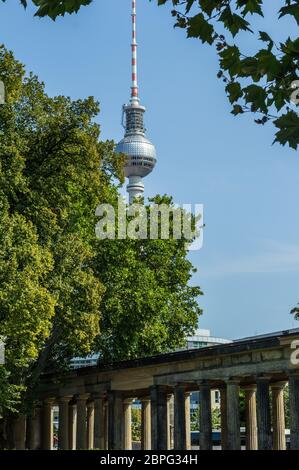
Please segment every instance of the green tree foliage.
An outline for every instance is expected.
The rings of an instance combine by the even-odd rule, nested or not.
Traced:
[[[296,95],[292,87],[293,82],[298,79],[299,63],[299,37],[292,38],[288,37],[282,42],[277,45],[266,31],[255,31],[252,23],[256,15],[263,18],[263,0],[158,0],[160,6],[170,2],[173,6],[172,14],[176,21],[174,26],[186,29],[188,38],[198,38],[201,42],[214,46],[219,57],[220,68],[218,76],[225,84],[225,89],[229,100],[232,106],[232,114],[237,115],[249,112],[256,115],[255,120],[257,124],[264,125],[269,121],[273,122],[276,132],[274,142],[278,142],[283,145],[288,144],[291,148],[296,149],[299,143],[299,117],[295,110],[289,108],[291,94]],[[272,20],[278,29],[284,18],[288,17],[299,25],[299,0],[284,0],[280,9],[278,5],[277,18]],[[261,48],[254,54],[249,54],[240,48],[238,41],[239,37],[244,39],[244,34],[253,35],[261,41]],[[265,18],[265,29],[268,22]]]
[[[37,8],[35,15],[41,17],[48,16],[55,20],[57,16],[63,16],[67,13],[77,13],[82,6],[89,5],[93,0],[32,0],[32,2]],[[20,0],[21,5],[26,8],[29,2],[28,0]],[[3,0],[1,1],[5,2],[8,0]]]
[[[109,200],[109,195],[116,191],[110,181],[121,169],[120,162],[113,153],[114,146],[112,142],[99,143],[99,128],[92,121],[99,108],[92,98],[76,101],[63,97],[49,98],[44,91],[44,87],[34,75],[26,76],[23,66],[14,59],[13,55],[0,47],[0,79],[5,82],[7,95],[6,104],[0,107],[0,321],[0,335],[6,338],[6,365],[1,367],[0,387],[2,409],[9,408],[19,399],[18,395],[12,396],[12,392],[31,392],[41,373],[54,362],[57,368],[74,355],[89,353],[95,338],[99,333],[100,310],[99,306],[105,288],[94,274],[91,267],[93,255],[91,242],[94,238],[95,208],[102,199]]]
[[[201,293],[200,288],[188,285],[195,270],[187,257],[187,248],[189,240],[183,236],[179,240],[173,238],[173,223],[170,215],[170,238],[153,240],[149,239],[140,239],[136,233],[136,239],[114,240],[103,240],[99,242],[96,251],[94,270],[106,288],[102,301],[101,333],[98,338],[97,347],[105,361],[113,359],[120,360],[124,357],[131,358],[144,356],[172,350],[180,346],[184,347],[186,335],[192,333],[197,324],[201,310],[198,305],[197,298]],[[172,199],[165,196],[158,196],[149,203],[163,204],[170,209],[174,209]],[[148,232],[150,223],[150,205],[146,205]],[[159,222],[159,234],[161,237],[161,216]],[[133,218],[128,217],[128,222]]]
[[[211,414],[212,422],[212,428],[213,430],[217,430],[221,429],[221,413],[220,408],[216,407],[216,408],[212,409],[212,416]],[[191,414],[191,430],[192,432],[197,431],[199,430],[200,422],[200,403],[195,410]]]
[[[132,441],[135,442],[140,442],[141,440],[141,408],[132,408]]]

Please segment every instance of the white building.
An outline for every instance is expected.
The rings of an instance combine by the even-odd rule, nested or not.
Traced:
[[[196,349],[200,348],[207,347],[219,344],[226,344],[231,342],[231,340],[211,336],[210,330],[204,329],[197,329],[194,335],[187,338],[186,347],[178,350],[185,350]],[[71,362],[71,366],[73,369],[94,366],[97,364],[99,358],[99,354],[95,354],[90,356],[84,357],[78,357],[74,358]]]

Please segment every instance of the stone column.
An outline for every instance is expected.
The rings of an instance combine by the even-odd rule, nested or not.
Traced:
[[[221,449],[223,450],[227,450],[228,446],[227,441],[228,437],[227,436],[228,431],[227,430],[227,394],[226,385],[223,385],[220,389],[220,402],[221,422]]]
[[[174,448],[174,395],[172,394],[168,394],[167,397],[167,427],[168,431],[167,436],[167,450],[170,450]]]
[[[151,406],[150,399],[148,398],[142,398],[141,401],[142,410],[141,411],[142,414],[141,419],[141,449],[144,450],[151,450]]]
[[[212,427],[211,404],[211,389],[209,383],[205,382],[199,382],[200,396],[200,422],[199,426],[200,436],[200,450],[212,450]]]
[[[185,385],[176,385],[174,392],[174,450],[177,451],[186,449],[186,414],[185,391]]]
[[[240,431],[240,419],[239,396],[239,381],[235,380],[229,380],[227,383],[227,450],[240,450],[241,446]]]
[[[106,400],[104,404],[104,408],[105,424],[105,442],[104,449],[107,450],[109,449],[108,439],[109,433],[109,415],[108,400]]]
[[[17,450],[25,450],[26,434],[26,415],[20,414],[13,422],[13,436],[15,448]]]
[[[289,379],[289,393],[290,415],[290,428],[291,450],[299,450],[299,375],[292,375]]]
[[[76,438],[77,418],[77,410],[76,405],[72,403],[72,404],[69,405],[69,449],[71,450],[75,450],[76,448]]]
[[[87,446],[87,405],[87,401],[89,397],[89,394],[81,394],[83,395],[78,395],[77,400],[77,418],[76,441],[76,450],[85,450]]]
[[[100,395],[94,395],[94,449],[105,450],[105,424],[106,426],[105,417],[105,411],[104,396]]]
[[[273,433],[273,450],[286,450],[285,422],[284,397],[284,390],[286,382],[281,383],[271,384],[272,396],[272,411]]]
[[[48,400],[43,401],[42,412],[42,449],[45,450],[52,450],[53,448],[53,411],[52,407],[53,407],[54,402],[53,398]]]
[[[123,402],[124,424],[124,450],[132,450],[132,404],[133,400],[131,399],[125,399]]]
[[[185,393],[185,410],[186,430],[186,450],[191,450],[191,415],[190,402],[190,398],[191,394],[189,393]]]
[[[87,403],[87,449],[89,449],[89,450],[94,448],[94,402],[91,401]]]
[[[31,416],[28,419],[28,446],[29,450],[37,450],[41,449],[41,407],[37,406],[33,411]]]
[[[155,385],[150,388],[151,402],[151,442],[152,450],[160,450],[164,451],[167,450],[168,429],[167,422],[167,393],[164,387],[159,385]]]
[[[270,404],[269,383],[269,378],[265,377],[257,377],[257,412],[258,434],[258,446],[259,450],[272,450],[271,420]]]
[[[244,387],[245,395],[245,401],[246,423],[246,450],[258,450],[258,440],[257,423],[256,400],[256,385],[251,385],[253,386],[248,386]]]
[[[59,398],[59,418],[58,441],[58,446],[59,450],[68,450],[69,448],[69,403],[72,398],[72,397],[68,396],[70,397],[63,397]]]
[[[109,391],[108,394],[108,446],[109,450],[122,450],[123,444],[123,403],[122,398],[119,392],[113,391]]]

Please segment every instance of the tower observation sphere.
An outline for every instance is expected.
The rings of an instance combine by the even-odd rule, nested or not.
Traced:
[[[132,87],[130,103],[123,106],[123,118],[122,123],[125,130],[124,138],[116,145],[116,153],[122,153],[126,155],[126,161],[124,169],[125,176],[129,179],[127,190],[129,194],[129,200],[130,204],[134,202],[134,198],[143,195],[144,189],[143,178],[148,175],[152,171],[156,164],[156,151],[154,145],[145,137],[146,130],[144,126],[144,114],[146,110],[140,103],[139,97],[137,75],[137,53],[136,30],[136,0],[133,0],[132,23],[133,27],[132,34]]]

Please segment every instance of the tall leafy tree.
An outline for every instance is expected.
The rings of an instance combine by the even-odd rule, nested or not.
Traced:
[[[188,233],[179,239],[173,238],[173,212],[175,208],[171,198],[164,196],[157,196],[145,206],[147,235],[145,239],[140,238],[140,227],[137,223],[137,232],[133,239],[101,240],[96,248],[95,271],[106,288],[102,301],[101,332],[97,341],[97,349],[101,355],[101,360],[120,360],[125,357],[129,358],[140,357],[172,350],[185,344],[185,337],[196,329],[201,310],[198,304],[198,297],[202,294],[200,288],[190,285],[190,280],[196,270],[187,258],[189,244],[192,239]],[[152,204],[161,205],[170,209],[170,222],[169,239],[161,239],[161,216],[158,217],[158,239],[150,239],[151,209]],[[133,220],[130,214],[127,218],[127,225]],[[190,226],[194,228],[194,218]]]
[[[0,336],[5,338],[6,350],[6,364],[0,367],[0,410],[4,414],[14,410],[25,410],[34,398],[35,387],[41,374],[49,367],[62,367],[73,355],[86,354],[91,350],[94,340],[99,335],[100,305],[104,287],[92,270],[93,251],[91,242],[94,238],[95,210],[98,203],[113,196],[117,189],[110,180],[121,174],[122,164],[120,159],[115,156],[113,142],[99,142],[99,128],[92,120],[98,112],[98,106],[92,98],[75,101],[62,96],[49,98],[35,75],[26,75],[24,69],[5,48],[0,47],[0,79],[4,81],[6,88],[6,104],[0,107]]]

